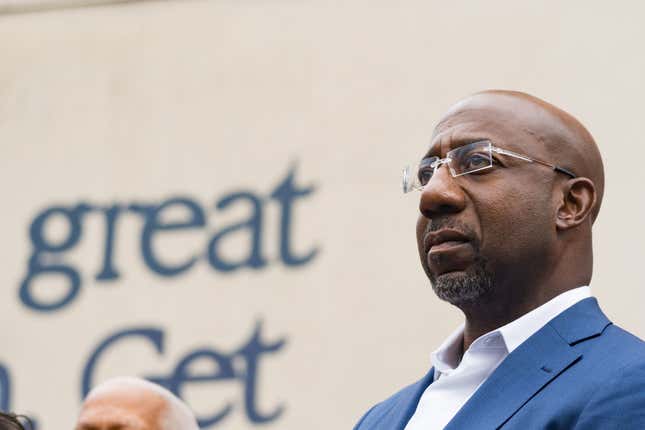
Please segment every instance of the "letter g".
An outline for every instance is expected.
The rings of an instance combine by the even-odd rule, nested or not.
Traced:
[[[57,310],[69,304],[78,294],[81,284],[79,273],[71,266],[62,263],[58,254],[74,247],[81,237],[81,216],[92,208],[86,204],[80,204],[73,208],[59,207],[50,207],[39,214],[33,221],[29,229],[29,233],[33,248],[33,252],[29,260],[27,274],[20,285],[19,296],[24,305],[35,310],[44,312]],[[48,274],[61,274],[66,278],[68,283],[66,293],[55,301],[46,301],[38,299],[34,294],[34,287],[33,282],[39,275]],[[64,217],[68,225],[68,233],[66,237],[57,243],[48,240],[45,233],[47,222],[51,217],[56,215]]]

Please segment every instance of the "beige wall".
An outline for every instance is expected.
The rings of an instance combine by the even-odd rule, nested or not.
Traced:
[[[286,345],[263,358],[258,380],[258,411],[267,414],[283,403],[285,410],[266,429],[348,429],[366,408],[427,371],[430,351],[460,322],[460,313],[435,298],[418,264],[414,236],[417,196],[400,194],[399,167],[422,154],[435,121],[453,101],[473,91],[488,88],[520,89],[542,97],[577,115],[596,137],[605,160],[607,183],[604,206],[596,225],[593,291],[612,320],[639,335],[645,337],[643,253],[645,211],[641,149],[645,64],[642,52],[644,5],[634,1],[615,8],[607,2],[491,2],[381,1],[312,2],[231,0],[158,2],[0,16],[0,179],[3,201],[0,253],[3,262],[0,319],[3,329],[0,362],[9,369],[12,383],[11,408],[35,415],[45,429],[71,428],[80,402],[81,372],[95,346],[108,335],[129,327],[160,326],[165,332],[165,352],[158,356],[150,344],[136,339],[124,342],[103,355],[96,371],[96,382],[121,373],[167,375],[184,355],[203,346],[228,354],[247,342],[257,321],[262,319],[262,337],[266,344],[286,337]],[[139,247],[143,217],[126,212],[117,224],[114,259],[122,276],[111,283],[94,280],[103,256],[105,221],[99,212],[86,215],[82,241],[62,258],[82,272],[82,290],[72,303],[54,312],[38,312],[21,303],[17,294],[32,251],[27,228],[41,210],[55,205],[157,203],[176,195],[188,196],[206,211],[206,227],[161,235],[153,242],[160,259],[170,265],[200,254],[194,266],[176,278],[156,275],[143,263]],[[265,199],[262,252],[268,263],[260,270],[240,270],[227,274],[214,270],[202,256],[208,240],[224,227],[249,217],[248,204],[217,211],[216,200],[244,188]],[[297,201],[291,226],[294,254],[320,249],[311,261],[296,268],[283,264],[279,251],[280,204],[268,197],[293,165],[297,187],[316,186],[313,192]],[[186,386],[185,397],[200,415],[208,415],[230,401],[235,407],[219,428],[255,429],[244,410],[240,383],[225,381]],[[37,290],[42,300],[54,300],[65,292],[63,279],[43,279]],[[245,231],[227,241],[227,259],[242,258],[249,248]],[[67,224],[53,219],[48,233],[64,239]],[[212,362],[195,363],[194,372],[213,373]]]

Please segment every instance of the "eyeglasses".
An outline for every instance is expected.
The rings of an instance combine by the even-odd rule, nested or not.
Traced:
[[[568,175],[572,178],[577,178],[574,173],[566,169],[538,159],[493,146],[489,140],[482,140],[456,148],[446,153],[446,158],[432,157],[425,158],[417,165],[407,166],[403,172],[403,192],[407,193],[413,190],[421,191],[430,180],[436,171],[442,164],[446,164],[452,176],[456,177],[477,172],[494,167],[493,153],[513,157],[530,163],[535,162],[549,167],[555,171]]]

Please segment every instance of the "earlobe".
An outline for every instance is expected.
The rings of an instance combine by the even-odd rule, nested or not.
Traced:
[[[595,187],[592,181],[587,178],[575,178],[563,183],[561,198],[556,213],[556,227],[560,230],[564,230],[576,227],[590,217],[597,200]]]

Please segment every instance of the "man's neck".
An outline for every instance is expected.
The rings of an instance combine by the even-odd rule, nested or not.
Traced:
[[[552,299],[560,293],[553,293],[539,297],[529,298],[523,295],[522,300],[512,300],[502,301],[498,299],[491,301],[486,300],[482,303],[460,307],[465,316],[465,322],[463,338],[463,351],[466,351],[475,340],[481,336],[497,329],[517,319]]]

